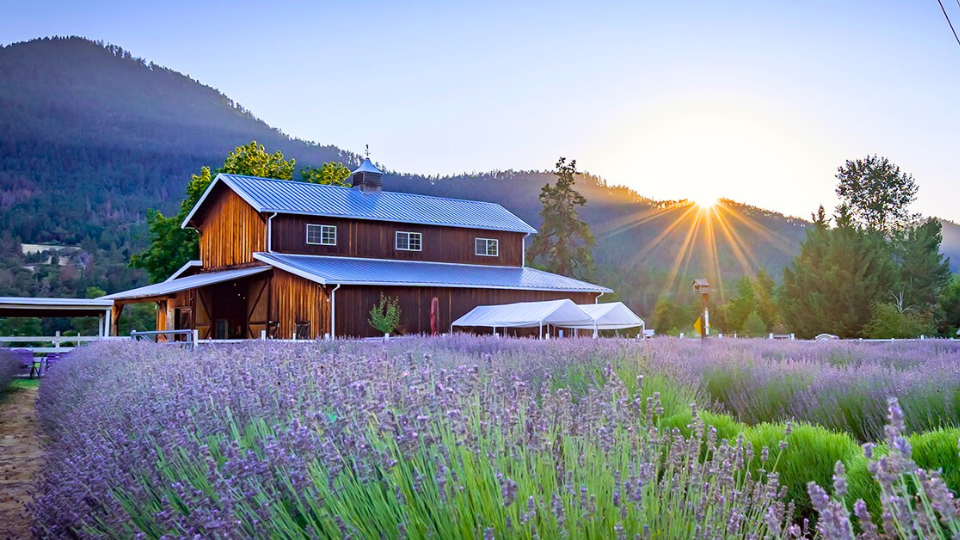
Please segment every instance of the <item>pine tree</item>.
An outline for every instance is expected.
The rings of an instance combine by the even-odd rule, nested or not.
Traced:
[[[902,295],[902,307],[912,309],[926,317],[933,317],[939,310],[938,303],[943,289],[948,284],[951,275],[948,262],[940,252],[942,237],[942,227],[939,221],[931,219],[918,226],[909,229],[894,240],[894,247],[899,267],[898,282],[895,287],[894,295]]]
[[[591,249],[595,244],[595,240],[586,223],[579,217],[578,208],[586,205],[586,198],[574,189],[576,170],[576,160],[567,163],[566,158],[561,157],[556,164],[555,174],[558,180],[555,185],[546,184],[542,189],[539,197],[542,207],[540,214],[543,219],[540,231],[535,237],[529,253],[535,260],[539,259],[547,270],[558,274],[586,278],[594,272],[594,265]]]
[[[838,221],[844,225],[831,230],[823,222],[810,227],[799,254],[784,271],[783,285],[780,297],[780,305],[783,317],[789,328],[800,337],[810,338],[820,333],[831,333],[846,338],[862,336],[866,324],[870,321],[875,304],[887,297],[896,279],[896,268],[885,240],[879,233],[859,230],[849,225],[841,212]]]
[[[767,334],[767,326],[757,311],[752,311],[747,317],[744,322],[741,331],[744,336],[753,337],[761,337]]]

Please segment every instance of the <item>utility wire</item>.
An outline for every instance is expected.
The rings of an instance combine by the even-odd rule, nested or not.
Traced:
[[[959,46],[960,44],[960,38],[957,33],[955,29],[941,0],[937,0],[945,17]],[[960,0],[957,0],[958,6],[960,6]]]

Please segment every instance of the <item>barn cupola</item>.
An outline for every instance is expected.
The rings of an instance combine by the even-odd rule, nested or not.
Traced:
[[[381,191],[382,184],[381,180],[383,172],[375,166],[369,158],[369,150],[365,159],[359,167],[351,173],[352,184],[353,188],[356,188],[365,193],[377,193]]]

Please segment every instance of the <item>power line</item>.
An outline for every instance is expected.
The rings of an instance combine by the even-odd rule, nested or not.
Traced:
[[[937,0],[945,17],[959,46],[960,44],[960,38],[957,33],[949,17],[941,0]],[[960,0],[957,0],[958,6],[960,6]]]

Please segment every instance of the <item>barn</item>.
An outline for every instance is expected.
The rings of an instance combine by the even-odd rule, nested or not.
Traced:
[[[369,312],[382,296],[397,299],[401,309],[400,334],[426,334],[449,329],[452,322],[477,306],[568,298],[578,304],[591,303],[610,289],[525,266],[525,240],[536,230],[499,204],[383,191],[381,171],[368,159],[351,174],[351,188],[219,173],[181,225],[199,231],[200,259],[186,264],[166,281],[104,297],[114,301],[112,329],[127,303],[157,302],[157,330],[196,330],[200,339],[296,338],[301,339],[375,336],[368,322]]]

